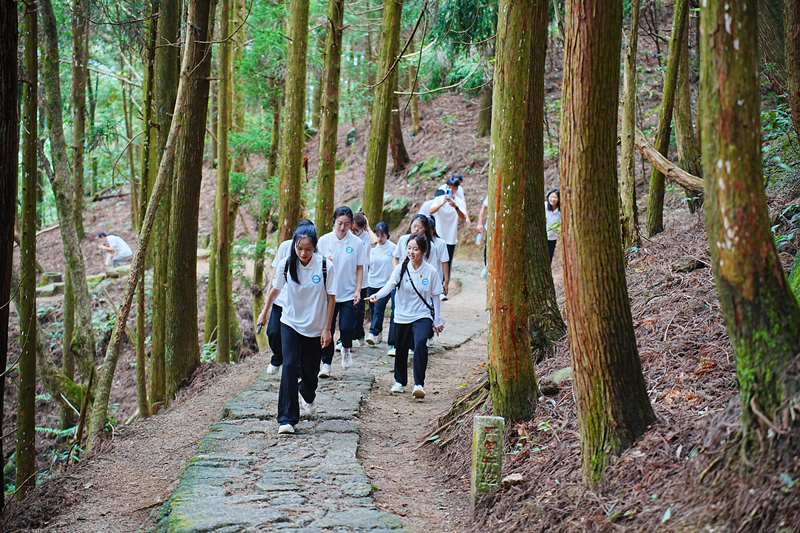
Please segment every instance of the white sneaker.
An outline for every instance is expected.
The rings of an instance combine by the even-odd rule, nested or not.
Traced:
[[[362,344],[361,340],[357,339],[353,339],[352,343],[352,347],[360,347]]]
[[[432,338],[428,338],[426,342],[427,346],[430,347],[434,345],[435,343],[435,337],[430,337]]]
[[[396,393],[403,393],[404,391],[404,386],[398,382],[394,382],[396,383],[391,387],[390,391]]]
[[[382,341],[382,332],[376,335],[372,334],[371,334],[366,338],[366,342],[371,345],[376,345],[381,343]]]
[[[396,350],[395,346],[389,346],[389,349],[387,353],[388,356],[395,356],[396,354]]]
[[[480,277],[482,278],[486,278],[487,276],[487,267],[483,267],[482,272],[481,270]]]
[[[313,416],[316,412],[316,405],[313,403],[309,403],[304,400],[302,394],[298,393],[299,399],[300,411],[301,409],[301,415],[309,416]]]
[[[332,365],[323,363],[321,367],[320,371],[317,377],[326,378],[330,377],[331,371],[331,366]]]
[[[351,350],[343,347],[342,354],[341,366],[345,369],[349,368],[352,364],[352,359]]]
[[[270,363],[268,366],[267,371],[268,374],[276,374],[280,370],[281,366],[275,366]]]
[[[415,385],[413,389],[412,393],[415,398],[421,399],[425,397],[425,392],[423,386],[419,385]]]
[[[449,299],[447,295],[443,293],[441,295],[441,301],[447,301]]]
[[[337,351],[341,351],[342,349],[342,344],[340,339],[336,344],[335,346],[335,350]]]
[[[293,425],[289,424],[281,424],[278,431],[279,434],[292,434],[294,433],[294,429]]]

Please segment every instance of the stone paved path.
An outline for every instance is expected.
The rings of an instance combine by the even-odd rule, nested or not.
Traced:
[[[288,530],[306,532],[406,532],[397,516],[376,509],[372,496],[372,485],[356,455],[359,439],[356,418],[377,374],[393,371],[393,359],[386,356],[386,343],[376,347],[354,348],[354,365],[346,371],[341,368],[337,353],[332,379],[319,380],[316,417],[297,424],[295,434],[278,436],[275,418],[279,378],[262,371],[254,384],[225,406],[222,418],[202,440],[197,453],[185,468],[178,488],[160,511],[155,531],[174,533],[228,533]],[[442,305],[447,326],[434,351],[439,352],[459,345],[485,329],[484,307],[485,282],[478,277],[480,266],[461,263],[456,276],[462,283],[462,292]]]

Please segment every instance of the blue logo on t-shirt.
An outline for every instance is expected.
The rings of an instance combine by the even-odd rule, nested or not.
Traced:
[[[386,254],[387,257],[390,257],[394,254],[390,251],[387,251]]]
[[[425,286],[429,285],[430,282],[428,278],[424,278],[422,281],[422,284]]]
[[[320,276],[318,275],[313,275],[312,277],[312,281],[314,284],[318,284],[321,280]]]
[[[349,246],[346,248],[346,252],[349,254],[353,253],[353,248]]]

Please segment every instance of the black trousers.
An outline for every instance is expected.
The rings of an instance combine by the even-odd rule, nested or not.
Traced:
[[[389,329],[387,343],[390,346],[396,346],[396,326],[394,321],[395,311],[395,303],[396,289],[393,289],[391,295],[392,308],[391,308]]]
[[[448,244],[446,246],[448,251],[449,257],[449,269],[451,277],[452,277],[453,268],[454,262],[454,256],[456,248],[455,244],[452,245]]]
[[[380,299],[374,304],[370,302],[369,305],[371,317],[371,322],[369,330],[370,334],[377,335],[382,332],[386,306],[391,297],[391,294]],[[376,288],[370,287],[368,290],[369,296],[376,294],[380,291],[380,288]]]
[[[342,302],[336,302],[331,327],[331,335],[333,340],[334,333],[338,315],[339,318],[339,331],[341,343],[344,348],[352,348],[352,340],[356,327],[355,312],[355,306],[352,300]],[[322,362],[331,365],[333,358],[335,343],[331,341],[331,344],[322,351]]]
[[[298,391],[307,403],[313,403],[316,396],[321,355],[320,337],[307,337],[299,333],[291,327],[285,324],[281,324],[281,332],[284,363],[282,370],[278,402],[278,414],[277,419],[280,424],[298,424],[300,417]]]
[[[273,304],[269,321],[267,325],[267,335],[269,345],[273,352],[270,363],[277,368],[282,365],[283,361],[281,337],[281,329],[282,307],[277,305]]]
[[[367,304],[366,299],[368,295],[368,288],[362,288],[360,292],[361,301],[355,307],[355,330],[353,336],[354,339],[362,339],[366,336],[364,328],[365,312],[365,307]]]
[[[548,240],[548,245],[550,261],[551,265],[553,259],[556,246],[557,240]]]
[[[428,360],[428,352],[427,341],[430,335],[433,322],[431,318],[423,318],[408,324],[396,324],[395,328],[396,336],[395,377],[395,381],[405,386],[408,384],[407,371],[408,350],[413,349],[413,364],[414,384],[424,386],[426,372]]]

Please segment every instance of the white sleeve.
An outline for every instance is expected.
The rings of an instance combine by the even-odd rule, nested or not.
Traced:
[[[285,284],[286,280],[286,276],[284,276],[284,272],[286,268],[286,264],[289,259],[288,258],[281,260],[273,274],[272,285],[276,290],[281,290]]]
[[[443,292],[443,281],[439,273],[437,268],[433,267],[433,273],[431,277],[432,284],[431,287],[431,296],[436,297]]]
[[[434,327],[439,327],[445,324],[441,315],[441,303],[439,294],[435,294],[432,299],[434,310],[434,319],[433,323]]]
[[[325,283],[326,291],[328,295],[336,295],[337,287],[335,272],[335,267],[334,263],[330,260],[324,258],[326,269],[325,278]]]
[[[398,285],[399,281],[400,271],[402,267],[402,264],[399,264],[394,270],[388,281],[386,285],[378,291],[375,295],[378,299],[382,298],[390,294],[393,289]]]

